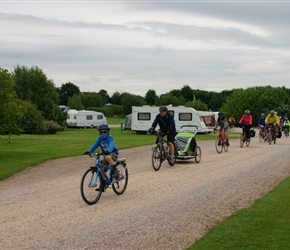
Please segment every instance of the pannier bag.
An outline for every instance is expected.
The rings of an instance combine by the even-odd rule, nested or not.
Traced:
[[[250,131],[250,137],[255,137],[255,133],[256,133],[254,129],[250,129],[249,133]]]

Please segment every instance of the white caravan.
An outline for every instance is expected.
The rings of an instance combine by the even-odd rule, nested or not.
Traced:
[[[82,110],[79,111],[72,109],[68,111],[67,124],[67,126],[71,128],[76,127],[74,128],[81,127],[97,127],[102,124],[107,124],[107,122],[106,118],[103,113],[94,111],[90,111]]]
[[[198,127],[197,133],[208,133],[212,132],[212,129],[206,127],[205,123],[201,120],[197,114],[195,109],[189,107],[181,106],[174,107],[170,105],[167,107],[169,112],[174,118],[176,126],[176,130],[179,131],[182,125],[194,125]],[[130,130],[138,132],[143,132],[148,131],[152,124],[157,114],[159,114],[159,107],[155,106],[143,106],[132,106],[131,126]],[[157,128],[158,129],[158,125]]]

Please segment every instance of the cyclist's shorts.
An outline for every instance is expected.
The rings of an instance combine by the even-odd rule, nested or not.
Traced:
[[[170,142],[174,143],[175,138],[175,134],[173,133],[171,133],[167,135],[167,141]]]
[[[107,167],[108,165],[109,167],[109,164],[104,158],[100,163],[103,169]],[[110,155],[113,161],[115,162],[117,160],[118,156],[117,154],[113,153],[110,154]]]

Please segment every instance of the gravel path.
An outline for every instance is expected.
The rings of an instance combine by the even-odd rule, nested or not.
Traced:
[[[89,165],[94,164],[94,159],[86,156],[80,156],[49,161],[34,167],[30,167],[21,172],[16,174],[0,183],[0,249],[132,249],[184,249],[207,232],[210,228],[239,209],[252,205],[255,200],[269,192],[282,180],[290,175],[289,137],[278,139],[276,146],[265,143],[259,143],[257,136],[251,142],[250,147],[239,148],[239,140],[231,140],[229,152],[218,154],[215,150],[213,141],[198,141],[202,151],[202,160],[198,165],[194,160],[186,161],[178,161],[174,167],[170,167],[168,163],[164,163],[159,171],[155,172],[151,165],[151,146],[139,147],[122,151],[120,156],[127,159],[129,174],[129,181],[127,190],[123,195],[117,196],[110,187],[106,191],[96,205],[90,206],[84,203],[80,195],[79,186],[81,177]]]

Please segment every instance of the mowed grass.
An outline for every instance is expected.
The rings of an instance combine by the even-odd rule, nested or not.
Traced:
[[[186,250],[205,250],[210,249],[221,250],[244,249],[242,250],[255,249],[259,250],[262,249],[290,249],[290,178],[288,177],[283,181],[273,190],[264,197],[258,200],[249,208],[238,211],[234,214],[224,220],[212,229],[203,237]]]

